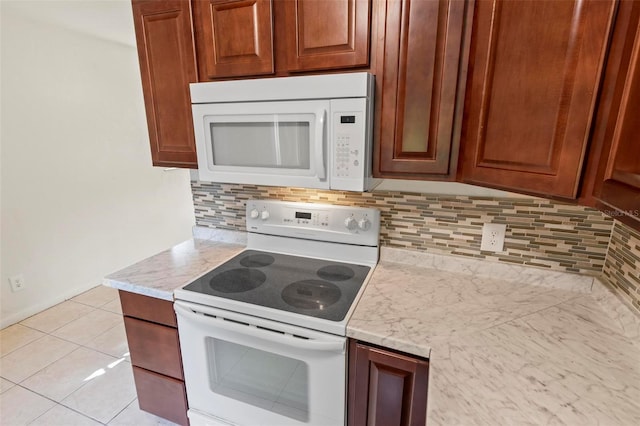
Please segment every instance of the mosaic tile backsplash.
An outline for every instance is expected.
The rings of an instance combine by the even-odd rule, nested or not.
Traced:
[[[640,314],[640,233],[617,221],[616,220],[613,230],[609,248],[606,259],[603,272],[605,280],[613,287],[616,292],[636,310]]]
[[[387,246],[445,254],[466,256],[494,261],[528,265],[556,270],[599,275],[602,271],[614,221],[596,210],[538,198],[506,198],[434,195],[388,191],[362,193],[248,185],[225,184],[191,181],[197,226],[245,231],[245,200],[270,198],[291,201],[314,202],[371,207],[380,209],[382,221],[381,243]],[[480,250],[482,226],[486,222],[505,223],[507,227],[504,253],[493,253]]]

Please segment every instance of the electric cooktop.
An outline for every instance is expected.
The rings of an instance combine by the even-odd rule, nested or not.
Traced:
[[[183,288],[185,290],[300,314],[339,322],[344,319],[368,274],[371,267],[319,259],[253,250],[246,250]]]

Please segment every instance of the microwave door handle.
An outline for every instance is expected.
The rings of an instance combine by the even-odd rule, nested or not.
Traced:
[[[261,330],[254,326],[240,325],[223,319],[215,318],[195,313],[189,309],[174,303],[174,309],[178,316],[182,316],[187,319],[197,322],[205,326],[211,327],[215,327],[254,338],[262,339],[268,341],[304,350],[320,352],[345,352],[345,341],[325,341],[307,340],[266,330]],[[205,311],[206,307],[201,310]]]
[[[319,179],[326,179],[325,161],[324,152],[325,154],[326,136],[325,132],[326,114],[326,109],[322,109],[317,112],[316,129],[316,138],[315,153],[316,169],[317,175]]]

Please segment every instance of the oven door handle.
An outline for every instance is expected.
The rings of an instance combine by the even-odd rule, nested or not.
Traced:
[[[257,327],[260,325],[243,325],[226,320],[219,316],[217,311],[210,314],[217,317],[206,316],[197,313],[174,302],[174,310],[178,315],[206,326],[211,326],[247,336],[281,344],[300,349],[309,351],[324,352],[344,352],[346,347],[346,339],[337,338],[331,341],[325,341],[312,339],[308,340],[292,336],[291,334],[282,334],[272,331],[270,327],[265,326],[266,330],[262,330]],[[203,307],[202,312],[204,314],[207,309]]]

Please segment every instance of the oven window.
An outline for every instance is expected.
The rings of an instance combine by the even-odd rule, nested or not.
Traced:
[[[211,140],[213,157],[213,163],[217,165],[297,169],[310,170],[310,121],[276,121],[254,122],[216,122],[210,123]]]
[[[209,388],[215,393],[304,422],[309,421],[309,393],[308,366],[304,362],[291,358],[207,336],[206,341],[209,372]]]

